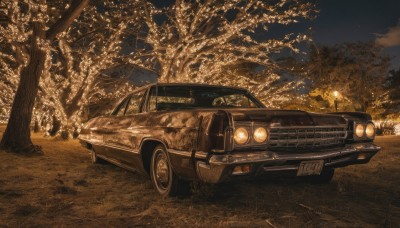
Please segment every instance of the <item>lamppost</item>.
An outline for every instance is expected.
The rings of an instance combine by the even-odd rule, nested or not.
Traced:
[[[336,112],[338,112],[338,100],[339,92],[338,91],[334,91],[333,93],[335,98],[334,103]]]

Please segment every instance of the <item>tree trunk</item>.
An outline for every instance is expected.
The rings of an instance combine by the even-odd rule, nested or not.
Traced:
[[[21,71],[21,78],[14,99],[8,123],[1,142],[1,148],[12,151],[19,152],[40,152],[40,149],[32,144],[30,137],[30,126],[34,104],[34,101],[38,91],[39,80],[41,76],[46,58],[46,53],[42,46],[45,36],[44,25],[38,22],[32,22],[33,32],[30,43],[30,60],[27,66]]]
[[[37,94],[38,90],[39,81],[43,71],[46,58],[46,49],[50,49],[44,46],[47,42],[51,42],[59,34],[66,30],[70,25],[81,13],[85,7],[89,4],[89,0],[73,0],[71,5],[57,21],[46,31],[44,22],[39,20],[36,18],[39,14],[47,12],[32,11],[33,14],[38,14],[33,17],[31,22],[33,32],[30,38],[30,42],[28,46],[30,59],[28,64],[22,71],[20,81],[14,99],[7,127],[0,144],[0,148],[10,151],[17,152],[23,152],[32,153],[37,152],[41,153],[40,147],[33,145],[30,138],[30,126],[35,98]]]

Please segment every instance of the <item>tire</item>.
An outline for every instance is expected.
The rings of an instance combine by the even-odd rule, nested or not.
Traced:
[[[327,169],[323,169],[320,175],[307,176],[303,178],[305,178],[307,182],[314,184],[326,184],[330,182],[333,178],[335,170],[331,168],[325,168]]]
[[[171,197],[181,195],[185,192],[189,185],[188,183],[179,179],[173,171],[172,168],[171,163],[165,148],[160,145],[154,149],[151,160],[150,171],[151,180],[155,189],[164,197]]]

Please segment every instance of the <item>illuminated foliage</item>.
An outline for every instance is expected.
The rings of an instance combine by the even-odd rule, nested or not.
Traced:
[[[56,116],[67,129],[72,125],[79,124],[89,104],[105,97],[120,97],[129,87],[126,81],[118,79],[112,83],[101,74],[103,70],[122,64],[131,64],[157,72],[159,76],[159,81],[176,82],[194,82],[229,85],[245,87],[256,93],[268,106],[275,107],[277,103],[290,100],[287,92],[297,88],[300,82],[288,82],[276,73],[277,65],[270,56],[285,49],[297,52],[296,44],[310,39],[305,34],[283,34],[278,37],[272,37],[268,34],[272,26],[284,26],[312,18],[315,12],[313,4],[296,1],[279,0],[267,3],[261,0],[247,1],[240,0],[228,1],[184,1],[178,0],[163,9],[148,1],[140,0],[110,1],[93,2],[68,30],[58,33],[51,31],[50,34],[57,34],[55,41],[40,40],[40,49],[46,53],[45,67],[40,82],[39,97],[36,101],[35,109],[36,119],[40,119],[44,116]],[[62,1],[1,1],[1,12],[11,19],[0,26],[1,40],[1,61],[1,80],[0,87],[7,93],[0,100],[3,107],[9,107],[22,70],[29,61],[29,54],[26,45],[32,34],[31,21],[37,21],[43,24],[54,24],[63,12],[59,6],[66,3]],[[256,73],[241,72],[237,66],[252,64],[261,69]],[[39,12],[32,17],[32,12]],[[261,39],[257,34],[263,34]]]
[[[103,1],[90,6],[68,30],[58,35],[56,41],[42,47],[47,56],[44,70],[39,85],[39,92],[35,103],[34,119],[42,122],[44,118],[51,122],[54,116],[60,121],[62,126],[71,130],[71,126],[79,126],[82,117],[87,116],[86,110],[89,103],[110,98],[118,98],[127,92],[131,87],[127,81],[122,78],[111,79],[105,75],[101,74],[102,70],[114,67],[122,62],[121,43],[128,22],[133,23],[136,16],[125,9],[134,7],[135,1],[128,1],[117,5],[112,1]],[[4,7],[3,14],[12,19],[1,26],[1,45],[5,47],[1,49],[1,73],[0,88],[6,93],[0,100],[4,114],[8,116],[15,91],[18,83],[21,70],[29,60],[29,50],[23,47],[29,38],[30,22],[32,18],[30,13],[35,2],[8,1],[3,4],[13,4],[8,8]],[[44,22],[57,20],[56,16],[61,13],[57,5],[63,5],[63,2],[52,1],[47,3],[43,2],[41,6],[45,8],[49,14],[40,19]]]
[[[81,15],[80,20],[76,23],[60,38],[52,51],[52,60],[48,59],[48,69],[40,85],[42,89],[42,109],[52,111],[62,123],[62,130],[69,130],[80,125],[82,117],[85,121],[87,116],[87,108],[90,103],[100,99],[111,98],[109,97],[119,98],[125,94],[130,87],[128,82],[120,78],[113,80],[111,84],[105,85],[104,80],[106,76],[101,74],[103,70],[113,67],[119,63],[121,47],[122,36],[130,17],[123,17],[117,12],[120,8],[115,6],[112,2],[103,2],[102,6],[97,5],[88,7],[86,11]],[[108,7],[107,14],[102,14],[98,12],[99,7],[103,8]]]
[[[270,55],[278,53],[285,49],[297,52],[296,44],[310,39],[305,34],[284,34],[280,37],[271,37],[270,32],[273,26],[282,27],[307,19],[311,19],[315,13],[313,4],[296,1],[288,1],[284,0],[267,2],[259,0],[249,1],[238,0],[230,1],[192,1],[179,0],[167,7],[161,8],[148,1],[143,1],[141,9],[147,30],[142,36],[138,35],[136,39],[143,42],[140,49],[133,50],[129,62],[158,72],[160,76],[159,81],[166,82],[193,82],[219,84],[247,87],[258,94],[263,91],[260,97],[267,96],[266,88],[273,89],[269,87],[271,83],[279,79],[279,75],[266,73],[255,78],[251,78],[228,71],[231,67],[249,63],[258,65],[267,69],[271,69],[277,66]],[[293,89],[294,85],[290,83],[279,89],[284,90]],[[269,100],[269,97],[264,97],[264,100]],[[260,38],[261,33],[264,38]]]
[[[2,94],[0,97],[0,115],[9,117],[12,102],[19,82],[19,76],[23,67],[25,67],[29,57],[27,50],[24,46],[29,37],[29,22],[32,16],[30,11],[18,6],[18,1],[1,1],[0,4],[0,62],[0,90]],[[25,5],[26,8],[29,5]]]

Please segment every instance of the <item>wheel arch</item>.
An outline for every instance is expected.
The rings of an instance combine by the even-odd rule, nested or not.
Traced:
[[[142,160],[143,167],[146,173],[149,174],[150,174],[150,166],[151,158],[155,148],[159,145],[161,145],[166,149],[168,149],[167,144],[161,140],[160,139],[152,138],[145,138],[147,139],[143,139],[141,143],[139,152]]]

